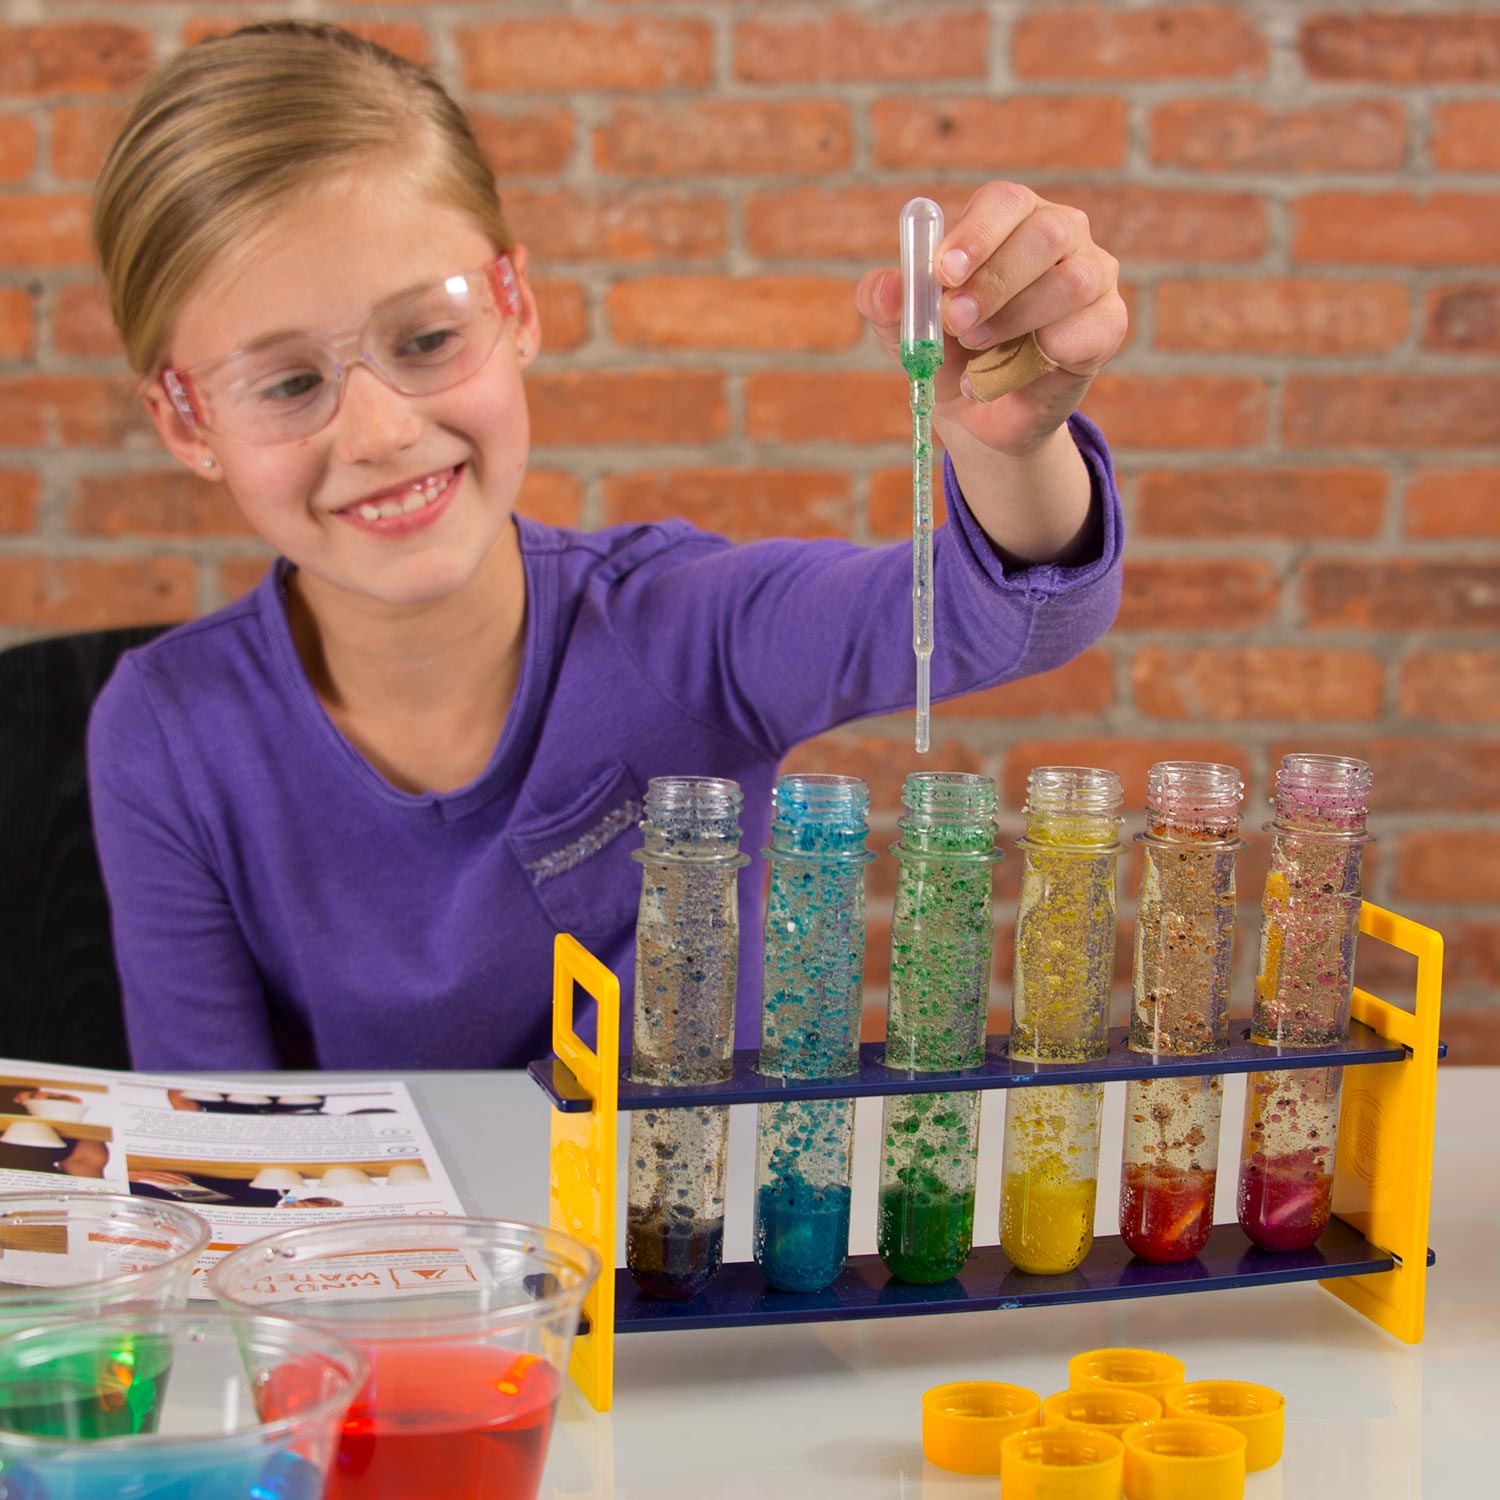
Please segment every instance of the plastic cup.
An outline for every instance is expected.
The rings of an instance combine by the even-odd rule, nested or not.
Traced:
[[[1127,1427],[1120,1437],[1124,1445],[1124,1487],[1131,1500],[1241,1500],[1245,1490],[1247,1440],[1242,1433],[1224,1425],[1203,1419],[1164,1418]]]
[[[210,1240],[210,1227],[202,1218],[177,1204],[121,1195],[81,1193],[0,1193],[0,1335],[61,1318],[179,1307],[185,1302],[194,1264]]]
[[[1001,1444],[1001,1489],[1005,1500],[1120,1500],[1124,1460],[1121,1440],[1111,1434],[1091,1429],[1042,1426],[1009,1435]]]
[[[1235,1429],[1244,1435],[1247,1442],[1246,1471],[1255,1472],[1271,1467],[1281,1459],[1284,1441],[1285,1421],[1285,1401],[1281,1393],[1265,1386],[1242,1381],[1204,1380],[1185,1384],[1167,1393],[1165,1400],[1166,1415],[1173,1418],[1207,1419]]]
[[[1163,1402],[1167,1391],[1184,1382],[1185,1368],[1182,1361],[1174,1356],[1158,1351],[1133,1348],[1111,1347],[1082,1352],[1069,1360],[1069,1387],[1075,1389],[1098,1385],[1109,1385],[1146,1393]]]
[[[1148,1393],[1115,1386],[1095,1385],[1054,1393],[1041,1402],[1041,1421],[1044,1426],[1089,1428],[1119,1436],[1126,1427],[1161,1417],[1164,1411],[1161,1401]]]
[[[391,1217],[288,1230],[238,1248],[211,1270],[208,1285],[230,1311],[276,1312],[340,1333],[362,1350],[371,1366],[370,1380],[349,1413],[327,1492],[336,1500],[534,1500],[583,1298],[601,1269],[596,1253],[557,1231],[502,1221],[457,1218]]]
[[[0,1492],[14,1500],[117,1500],[121,1495],[163,1500],[320,1500],[345,1411],[367,1377],[365,1361],[352,1346],[316,1328],[277,1318],[225,1318],[221,1313],[176,1310],[54,1322],[0,1339]]]

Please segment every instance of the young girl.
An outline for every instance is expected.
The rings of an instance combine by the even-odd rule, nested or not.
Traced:
[[[492,176],[459,109],[428,73],[336,28],[278,22],[192,47],[164,66],[138,102],[99,177],[93,226],[116,321],[160,436],[174,457],[224,490],[280,559],[253,594],[125,656],[97,704],[90,731],[91,792],[135,1064],[142,1069],[517,1067],[549,1050],[552,935],[572,931],[628,985],[640,868],[629,859],[649,777],[709,773],[743,784],[745,849],[764,846],[776,767],[792,745],[851,719],[913,706],[909,547],[775,541],[739,547],[675,521],[577,533],[514,515],[530,439],[524,381],[543,340],[525,254],[502,215]],[[978,191],[941,245],[948,338],[933,421],[945,444],[948,523],[937,536],[934,697],[951,697],[1063,664],[1107,628],[1117,608],[1122,519],[1103,439],[1073,408],[1125,334],[1114,259],[1093,244],[1082,214],[998,182]],[[967,352],[1031,330],[1057,369],[991,405],[972,400],[960,381]],[[753,866],[741,881],[740,1043],[756,1035],[761,879]],[[856,305],[893,356],[899,352],[900,273],[877,269],[859,282]]]

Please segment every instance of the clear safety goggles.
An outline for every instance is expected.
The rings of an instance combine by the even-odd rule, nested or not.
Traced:
[[[433,394],[458,384],[487,361],[509,326],[520,317],[521,301],[513,264],[504,254],[483,268],[398,294],[376,305],[360,323],[338,335],[283,334],[188,368],[164,368],[159,376],[170,402],[188,427],[239,443],[267,445],[304,439],[325,427],[338,409],[346,371],[360,363],[398,392],[412,397]]]

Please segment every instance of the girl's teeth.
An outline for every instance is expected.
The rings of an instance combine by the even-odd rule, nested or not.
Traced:
[[[401,509],[403,513],[410,514],[426,506],[430,501],[432,497],[424,492],[410,494],[402,503]]]
[[[380,510],[374,505],[369,503],[365,503],[359,506],[359,513],[362,518],[368,521],[374,521],[380,517]]]
[[[377,509],[380,518],[393,518],[404,513],[401,503],[393,501],[388,501],[382,503]]]
[[[452,476],[450,472],[443,475],[434,476],[413,485],[403,501],[391,500],[377,504],[366,502],[358,506],[358,514],[368,522],[415,512],[436,500],[444,491]]]

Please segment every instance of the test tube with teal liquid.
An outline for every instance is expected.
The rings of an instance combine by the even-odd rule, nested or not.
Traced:
[[[648,785],[642,824],[644,847],[633,855],[644,867],[638,916],[631,1079],[664,1088],[726,1081],[731,1076],[739,945],[738,871],[749,860],[739,852],[741,789],[735,782],[715,777],[655,777]],[[702,1290],[722,1266],[728,1106],[641,1109],[632,1114],[627,1195],[627,1266],[644,1293],[666,1298],[686,1298]]]
[[[856,777],[787,774],[779,777],[774,790],[770,846],[763,852],[771,867],[764,933],[762,1029],[759,1068],[764,1075],[789,1079],[838,1078],[858,1070],[865,939],[865,881],[868,785]],[[848,1099],[766,1102],[759,1106],[753,1255],[768,1283],[782,1290],[813,1291],[827,1287],[838,1276],[848,1252],[854,1103]]]
[[[997,792],[992,778],[962,773],[910,773],[905,780],[899,842],[892,846],[899,868],[893,923],[885,1066],[913,1073],[951,1071],[977,1066],[983,1061],[993,943],[992,872],[1001,852],[995,848]],[[887,1096],[883,1112],[877,1248],[885,1267],[899,1280],[923,1284],[947,1280],[962,1268],[972,1247],[980,1094],[970,1091]]]

